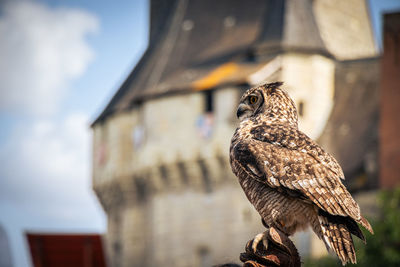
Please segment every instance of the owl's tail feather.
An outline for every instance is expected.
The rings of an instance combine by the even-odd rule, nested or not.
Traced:
[[[357,222],[360,224],[365,228],[372,234],[374,234],[374,232],[369,222],[362,216],[361,216],[360,220]],[[365,243],[365,240],[364,241]]]
[[[328,219],[328,217],[322,216],[318,216],[322,233],[321,239],[323,240],[326,246],[334,251],[344,265],[349,261],[354,264],[356,263],[356,255],[353,242],[351,235],[354,229],[349,230],[345,222],[343,223],[333,222]],[[361,231],[357,228],[362,235]],[[358,237],[358,232],[356,234]]]

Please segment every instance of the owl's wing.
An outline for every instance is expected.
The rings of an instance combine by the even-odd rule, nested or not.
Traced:
[[[336,161],[320,147],[308,137],[296,129],[283,126],[278,126],[257,126],[251,130],[252,138],[248,139],[242,140],[233,148],[233,152],[236,159],[241,162],[251,178],[255,179],[290,195],[297,194],[305,201],[310,201],[326,212],[333,215],[349,216],[369,229],[373,229],[368,225],[364,225],[358,204],[354,200],[341,182],[340,178],[344,176],[340,167]]]
[[[260,141],[267,142],[283,147],[293,150],[297,150],[306,153],[310,156],[314,158],[319,163],[324,165],[327,169],[334,173],[337,177],[344,180],[345,178],[343,171],[336,159],[331,155],[323,150],[323,148],[321,147],[304,133],[295,128],[279,124],[273,125],[263,125],[254,127],[251,131],[253,138]]]

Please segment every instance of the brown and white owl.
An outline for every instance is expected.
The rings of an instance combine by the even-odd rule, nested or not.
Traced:
[[[358,225],[360,224],[373,234],[372,228],[367,220],[361,215],[359,207],[340,180],[345,178],[343,172],[337,161],[306,135],[298,129],[298,120],[297,111],[294,103],[286,91],[280,88],[282,82],[276,82],[249,89],[241,98],[237,113],[240,123],[232,138],[230,149],[230,161],[232,169],[249,200],[260,214],[264,223],[270,227],[274,227],[289,236],[310,226],[320,239],[324,241],[328,250],[332,248],[344,265],[348,262],[356,263],[356,256],[351,233],[365,242],[365,238]],[[260,242],[259,237],[254,240]]]

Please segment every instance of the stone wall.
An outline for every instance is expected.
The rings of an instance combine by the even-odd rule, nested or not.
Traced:
[[[282,56],[282,73],[280,79],[285,82],[284,85],[295,102],[297,106],[299,114],[299,129],[304,132],[312,138],[317,139],[321,134],[332,110],[333,106],[333,98],[335,87],[334,75],[335,73],[335,65],[334,60],[318,55],[314,55],[295,53],[287,53]]]

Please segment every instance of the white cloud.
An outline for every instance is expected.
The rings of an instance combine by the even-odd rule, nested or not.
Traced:
[[[83,231],[104,231],[105,227],[104,215],[91,189],[90,176],[90,133],[87,116],[80,113],[71,113],[61,120],[57,122],[45,119],[35,121],[27,125],[21,125],[15,129],[6,146],[0,149],[0,161],[3,165],[0,169],[0,223],[5,226],[10,237],[16,266],[29,266],[28,250],[25,244],[23,233],[28,230],[65,232],[66,231],[78,232]]]
[[[6,146],[0,152],[0,160],[2,164],[0,171],[0,202],[7,202],[34,211],[39,215],[46,217],[59,217],[71,218],[84,215],[89,210],[95,210],[90,181],[90,156],[89,152],[90,136],[87,116],[79,113],[72,113],[59,122],[48,120],[39,120],[29,125],[24,125],[17,128]]]
[[[0,221],[10,232],[16,266],[29,266],[29,257],[25,253],[22,232],[31,229],[35,230],[78,231],[86,230],[99,231],[104,230],[104,216],[91,188],[90,175],[91,158],[90,151],[90,133],[87,115],[73,110],[61,115],[58,107],[65,102],[67,91],[71,82],[81,77],[94,57],[94,52],[86,39],[87,35],[98,30],[99,25],[97,17],[79,9],[63,8],[51,8],[39,3],[24,1],[9,1],[2,5],[0,17],[0,114],[7,117],[11,113],[19,113],[21,119],[13,122],[16,126],[0,145]]]
[[[53,9],[38,3],[23,1],[12,1],[4,4],[2,15],[0,19],[0,34],[1,38],[0,47],[0,110],[4,111],[38,115],[48,115],[57,111],[57,106],[60,102],[70,81],[82,75],[95,55],[85,39],[88,34],[98,30],[98,19],[93,15],[78,9],[57,8]]]

